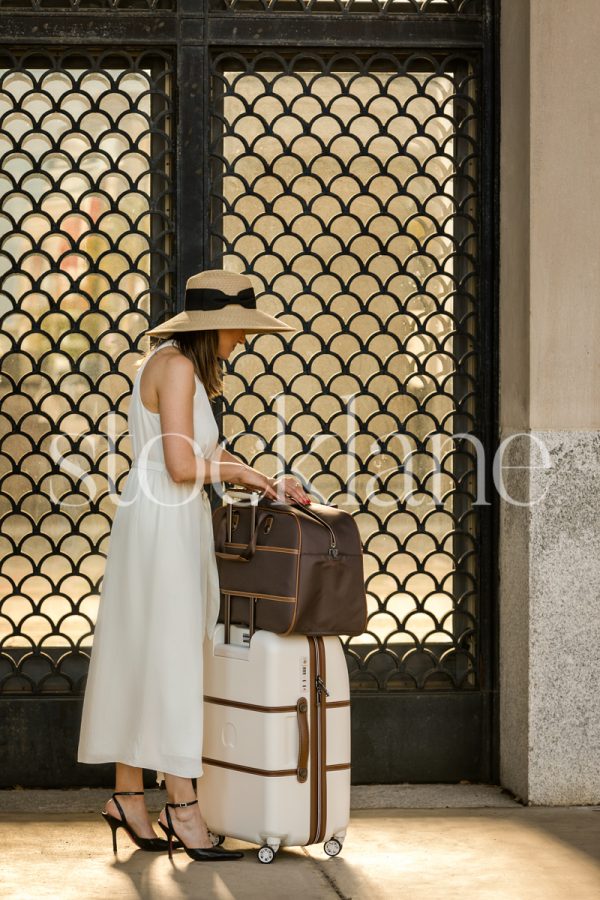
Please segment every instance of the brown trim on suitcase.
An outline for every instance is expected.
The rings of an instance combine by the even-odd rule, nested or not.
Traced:
[[[314,640],[308,636],[309,658],[310,706],[310,816],[309,838],[306,844],[311,844],[316,841],[318,806],[317,733],[316,716],[318,712],[316,705],[316,654]]]
[[[322,693],[318,711],[320,718],[320,751],[321,765],[319,773],[319,777],[321,782],[321,803],[320,830],[314,842],[319,842],[325,839],[327,820],[327,787],[326,770],[327,758],[326,705],[325,703],[326,695]],[[320,675],[322,681],[326,686],[326,652],[324,639],[320,636],[316,638],[319,646]]]
[[[296,705],[284,706],[265,706],[211,696],[204,694],[204,701],[220,705],[268,713],[294,713],[298,710]]]
[[[267,712],[287,713],[296,712],[297,708],[296,705],[284,706],[265,706],[206,695],[204,695],[204,701],[211,703],[262,712]],[[350,701],[341,700],[339,701],[324,702],[326,709],[350,706]]]
[[[238,771],[249,774],[255,774],[261,776],[272,776],[276,777],[289,776],[297,777],[297,769],[281,770],[266,770],[227,762],[206,757],[201,760],[206,764]],[[331,764],[326,767],[326,771],[334,771],[350,769],[351,763],[341,763],[339,764]]]
[[[297,778],[297,769],[279,770],[266,770],[227,762],[206,757],[202,757],[202,763],[251,774],[255,774],[261,776],[272,776],[276,777],[287,776],[293,776]]]

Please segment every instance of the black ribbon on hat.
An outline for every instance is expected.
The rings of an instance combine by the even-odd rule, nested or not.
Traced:
[[[224,308],[232,303],[241,305],[247,309],[256,309],[256,300],[254,290],[251,286],[242,290],[236,295],[229,295],[220,290],[212,288],[195,288],[187,289],[185,293],[185,311],[212,311]]]

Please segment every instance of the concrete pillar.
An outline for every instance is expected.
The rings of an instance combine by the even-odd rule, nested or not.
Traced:
[[[503,473],[511,496],[531,506],[519,506],[501,500],[500,573],[500,683],[501,783],[530,805],[596,804],[600,802],[600,153],[600,97],[596,75],[600,29],[598,0],[503,0],[501,7],[501,132],[500,411],[501,439],[521,433],[508,447],[504,464],[532,466]],[[541,444],[548,449],[550,467],[546,468]]]

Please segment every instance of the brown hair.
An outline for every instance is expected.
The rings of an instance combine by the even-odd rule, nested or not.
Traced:
[[[152,351],[166,340],[173,339],[175,348],[192,361],[196,373],[205,387],[210,402],[221,394],[223,390],[223,373],[221,361],[218,356],[218,329],[187,331],[174,333],[167,338],[154,335],[149,336],[149,347],[142,357],[134,363],[136,368],[142,365]]]

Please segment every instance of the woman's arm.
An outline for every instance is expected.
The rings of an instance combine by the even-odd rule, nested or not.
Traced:
[[[163,449],[167,470],[172,479],[179,484],[191,481],[199,481],[203,484],[227,482],[257,489],[273,500],[277,500],[277,493],[268,477],[230,454],[230,459],[205,459],[196,452],[194,436],[194,394],[196,387],[194,364],[186,356],[178,355],[165,361],[164,375],[157,390]]]
[[[271,499],[277,499],[276,492],[266,476],[237,459],[233,461],[206,459],[197,454],[197,447],[194,439],[193,400],[196,387],[194,367],[192,361],[181,355],[176,355],[165,362],[164,375],[157,390],[165,465],[172,479],[177,483],[199,481],[204,484],[208,483],[229,482],[261,490]]]
[[[286,497],[290,497],[304,504],[310,504],[311,500],[298,481],[292,476],[281,476],[276,479],[268,478],[270,485],[277,493],[277,498],[285,501]],[[228,451],[224,448],[218,445],[210,458],[222,463],[245,465],[241,459]],[[255,471],[260,478],[260,474],[255,470],[251,471]],[[245,466],[248,470],[252,467]]]
[[[181,354],[165,361],[165,375],[158,389],[159,408],[165,464],[172,479],[178,483],[200,480],[203,484],[224,482],[260,490],[269,498],[275,500],[288,496],[301,502],[310,502],[302,487],[293,476],[282,476],[274,481],[219,446],[208,460],[196,454],[194,446],[193,399],[196,388],[193,363]]]
[[[224,473],[232,470],[232,474],[228,476],[224,474],[221,480],[226,483],[234,485],[251,486],[256,486],[256,482],[265,479],[270,487],[274,488],[274,479],[264,475],[257,470],[247,464],[240,458],[236,456],[218,444],[209,460],[221,466]],[[248,475],[252,484],[249,485]]]
[[[230,463],[240,465],[246,468],[250,468],[245,464],[241,458],[236,456],[218,444],[210,459],[214,460],[221,463]],[[234,480],[230,480],[225,478],[224,481],[228,483],[235,484],[239,483]]]

